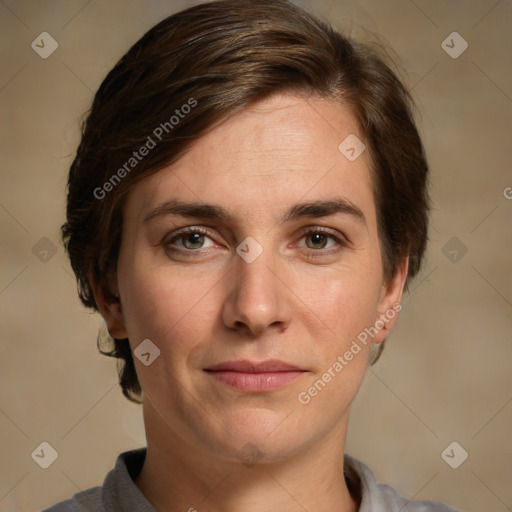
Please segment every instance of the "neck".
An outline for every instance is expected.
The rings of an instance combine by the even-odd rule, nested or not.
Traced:
[[[207,510],[213,512],[269,512],[277,509],[286,512],[301,512],[308,510],[347,512],[356,512],[359,506],[350,495],[343,474],[344,441],[346,434],[346,422],[338,428],[331,431],[330,435],[282,460],[267,463],[225,459],[214,452],[207,454],[170,430],[168,426],[153,420],[152,416],[155,411],[145,403],[144,410],[147,440],[147,454],[142,470],[134,482],[154,507],[159,511],[174,512]]]

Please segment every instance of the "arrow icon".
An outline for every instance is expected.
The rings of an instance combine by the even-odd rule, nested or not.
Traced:
[[[41,32],[31,43],[31,47],[41,58],[45,59],[49,57],[59,46],[57,41],[47,32]]]
[[[365,151],[366,147],[364,143],[354,134],[349,134],[338,146],[339,151],[350,161],[354,161]]]
[[[150,339],[145,339],[134,351],[134,355],[146,366],[148,366],[154,362],[160,355],[160,350]]]
[[[452,237],[442,248],[443,253],[452,263],[456,263],[460,261],[465,255],[468,251],[467,246],[457,237]]]
[[[57,252],[57,248],[53,242],[46,237],[42,237],[32,248],[32,253],[43,263],[47,263]]]
[[[447,36],[441,43],[442,48],[451,58],[456,59],[466,51],[469,45],[467,41],[457,32],[454,31]]]
[[[262,254],[263,250],[262,246],[253,238],[250,236],[240,242],[236,249],[236,253],[244,259],[247,263],[251,263],[254,261]]]
[[[264,455],[255,445],[251,443],[247,443],[238,453],[238,457],[244,465],[250,467],[256,464]]]
[[[31,452],[31,457],[42,469],[46,469],[52,465],[58,457],[58,452],[47,442],[42,442]]]
[[[456,469],[468,458],[469,454],[458,442],[454,441],[445,448],[441,454],[441,458],[453,469]]]

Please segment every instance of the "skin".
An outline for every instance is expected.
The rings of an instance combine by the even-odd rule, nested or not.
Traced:
[[[137,184],[125,202],[123,234],[116,281],[110,290],[94,283],[95,297],[112,337],[129,338],[132,350],[148,338],[161,350],[160,356],[147,367],[134,357],[137,373],[144,391],[143,408],[148,447],[146,461],[135,483],[158,511],[204,510],[230,512],[301,511],[306,510],[354,512],[359,508],[349,493],[341,470],[350,408],[367,368],[371,342],[380,343],[387,337],[398,315],[386,322],[384,328],[305,406],[296,397],[319,379],[348,348],[357,335],[400,302],[407,270],[406,258],[390,282],[384,282],[374,200],[367,151],[351,163],[337,147],[349,133],[365,140],[351,111],[339,102],[281,93],[240,112],[197,141],[179,161]],[[254,394],[232,389],[203,371],[207,366],[234,359],[280,359],[306,370],[298,379],[274,391]],[[230,221],[163,215],[144,222],[144,217],[158,205],[174,199],[224,206],[234,214]],[[296,203],[343,198],[362,210],[365,220],[344,212],[317,218],[308,216],[281,223],[280,217]],[[249,264],[235,252],[238,245],[250,235],[264,250],[256,260]],[[257,447],[263,456],[254,465],[244,465],[238,453],[248,442]],[[201,227],[210,231],[204,238],[185,235],[177,238],[176,231],[186,226]],[[326,237],[315,235],[315,227],[330,231]]]

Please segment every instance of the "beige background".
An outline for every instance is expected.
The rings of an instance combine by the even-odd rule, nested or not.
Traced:
[[[369,373],[353,409],[347,451],[370,465],[379,479],[392,485],[407,497],[437,499],[469,512],[500,512],[512,509],[512,255],[512,153],[512,1],[419,1],[400,0],[318,1],[307,3],[320,16],[356,36],[364,38],[374,31],[393,48],[405,68],[405,77],[422,109],[421,125],[432,169],[433,224],[427,262],[421,276],[413,283],[400,320],[381,360]],[[115,362],[96,353],[95,339],[100,320],[83,309],[76,295],[75,282],[59,241],[59,226],[63,223],[66,174],[78,141],[78,122],[104,76],[134,41],[160,19],[192,3],[172,1],[49,0],[44,2],[8,0],[0,4],[1,66],[0,79],[1,151],[0,225],[2,236],[0,259],[1,358],[0,363],[0,512],[37,511],[84,488],[100,484],[119,452],[145,444],[140,409],[123,398],[116,383]],[[31,459],[31,452],[45,440],[59,452],[56,462],[44,471]],[[442,451],[455,440],[470,454],[458,469],[451,469],[440,456]],[[48,31],[60,46],[48,59],[42,59],[30,46],[42,31]],[[470,45],[458,59],[451,58],[440,45],[451,32],[457,31]],[[448,241],[455,236],[468,250],[456,263]]]

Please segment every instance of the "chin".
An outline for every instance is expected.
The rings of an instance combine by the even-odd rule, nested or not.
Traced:
[[[263,417],[260,410],[260,417],[256,419],[254,414],[247,414],[241,421],[229,423],[224,422],[220,432],[221,439],[210,439],[209,447],[215,451],[215,456],[226,458],[232,462],[241,462],[248,466],[253,465],[257,462],[266,463],[277,463],[289,458],[302,448],[308,442],[304,437],[306,433],[303,429],[296,433],[295,426],[288,425],[284,428],[280,428],[286,415],[276,419],[275,415]],[[213,431],[209,431],[210,436]]]
[[[215,457],[224,458],[233,463],[241,463],[247,467],[251,467],[257,464],[276,464],[288,459],[300,450],[300,443],[295,443],[287,431],[285,439],[276,439],[270,440],[268,436],[240,435],[233,439],[226,445],[223,443],[214,443]]]

